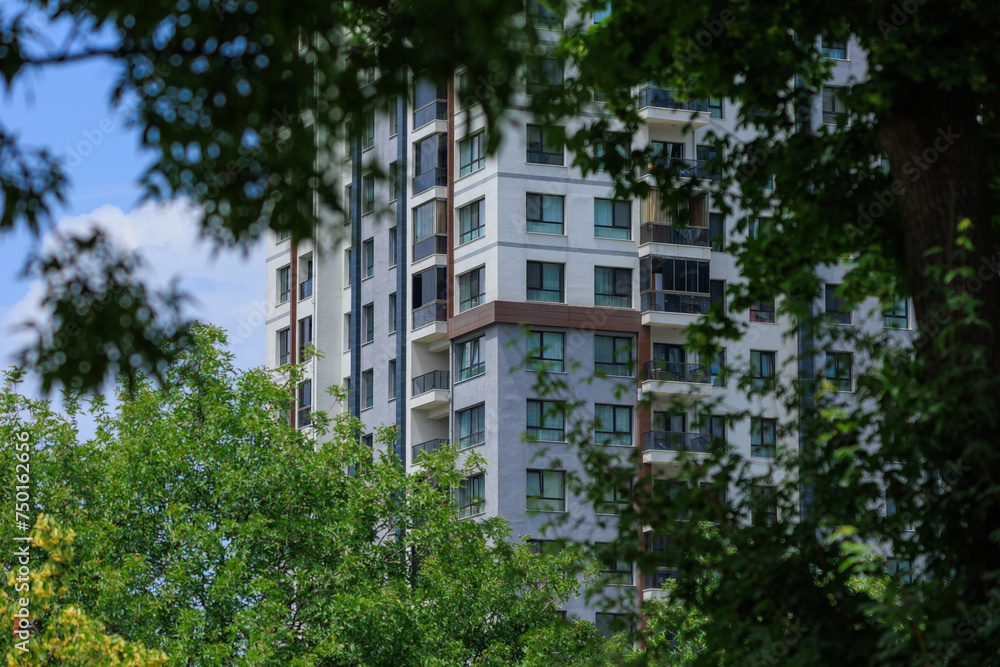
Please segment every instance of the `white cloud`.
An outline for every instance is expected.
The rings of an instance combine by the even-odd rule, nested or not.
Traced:
[[[225,250],[213,255],[213,243],[198,239],[199,211],[183,202],[170,201],[157,204],[145,204],[126,213],[116,206],[105,205],[86,215],[64,217],[55,225],[59,233],[82,232],[98,226],[122,247],[136,252],[142,259],[154,284],[165,285],[175,277],[179,279],[179,288],[194,297],[186,312],[187,316],[217,325],[227,330],[238,367],[246,368],[262,365],[264,360],[264,246],[260,242],[245,256],[241,251]],[[44,293],[44,283],[38,279],[27,282],[24,297],[0,313],[0,363],[4,368],[12,363],[17,352],[31,341],[25,333],[15,329],[28,320],[41,320],[40,301]],[[43,243],[52,243],[51,233]]]

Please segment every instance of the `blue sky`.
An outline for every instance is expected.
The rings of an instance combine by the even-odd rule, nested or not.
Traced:
[[[210,245],[196,243],[196,210],[179,201],[140,205],[140,191],[136,184],[151,158],[140,149],[139,132],[124,125],[121,111],[109,107],[116,73],[107,61],[57,66],[23,77],[0,100],[0,120],[6,129],[18,132],[25,144],[47,148],[64,159],[70,180],[66,205],[54,215],[59,229],[79,229],[97,223],[144,258],[163,283],[175,276],[181,279],[180,287],[197,296],[199,303],[189,309],[189,316],[218,324],[229,331],[239,366],[246,368],[263,364],[264,264],[262,245],[245,259],[239,252],[224,251],[216,261],[210,260]],[[15,332],[17,324],[40,315],[36,305],[42,285],[20,277],[25,257],[38,243],[21,229],[0,237],[0,346],[0,366],[7,367],[26,340]],[[0,1],[0,10],[13,4]]]

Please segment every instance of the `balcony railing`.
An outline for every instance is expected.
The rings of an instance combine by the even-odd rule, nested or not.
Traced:
[[[418,329],[436,321],[447,322],[447,302],[443,300],[440,300],[431,302],[413,310],[413,329]]]
[[[435,234],[416,242],[413,246],[413,261],[416,262],[434,254],[447,254],[448,246],[448,239],[447,234]]]
[[[447,101],[440,99],[426,105],[419,109],[415,110],[413,114],[414,128],[417,129],[435,120],[445,120],[447,117]]]
[[[644,589],[662,589],[667,581],[677,581],[680,577],[679,573],[675,570],[659,570],[655,572],[643,574],[643,583]]]
[[[712,379],[707,365],[659,360],[654,360],[644,363],[644,379],[656,381],[672,381],[706,383],[710,383]]]
[[[641,294],[641,308],[643,312],[653,311],[699,315],[707,313],[710,307],[711,300],[709,295],[702,295],[662,291],[648,291]]]
[[[654,450],[661,451],[707,453],[712,440],[712,434],[665,431],[649,431],[644,433],[643,440],[643,451],[649,451]]]
[[[430,440],[417,444],[412,447],[412,460],[416,460],[421,452],[432,452],[439,449],[449,441],[446,439],[439,438]]]
[[[305,281],[304,281],[299,284],[299,299],[302,300],[311,297],[313,292],[313,281],[311,278]]]
[[[447,169],[442,167],[436,167],[413,177],[413,195],[427,190],[435,186],[443,186],[447,184]]]
[[[676,175],[681,178],[694,178],[715,181],[720,180],[721,174],[710,170],[706,166],[709,160],[701,160],[688,158],[666,157],[653,157],[647,165],[643,175],[651,174],[654,169],[659,170],[676,171]]]
[[[667,224],[652,222],[648,222],[640,225],[640,245],[652,243],[657,243],[706,247],[711,247],[711,242],[708,227],[678,227]]]
[[[650,107],[657,108],[682,110],[700,112],[709,112],[708,102],[703,100],[691,101],[682,101],[676,98],[676,91],[663,88],[650,86],[639,90],[639,109]]]
[[[437,370],[420,376],[413,379],[412,384],[412,395],[415,396],[437,389],[449,389],[450,385],[449,380],[449,372]]]

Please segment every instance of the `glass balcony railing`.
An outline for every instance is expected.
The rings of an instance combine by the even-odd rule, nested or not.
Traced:
[[[416,460],[421,452],[432,452],[439,449],[448,442],[447,439],[439,438],[430,440],[417,444],[412,447],[412,460]]]
[[[654,360],[644,363],[644,379],[656,381],[673,381],[707,383],[711,383],[711,375],[707,365],[659,360]]]
[[[413,244],[413,261],[416,262],[434,254],[447,254],[448,246],[448,239],[447,234],[434,234]]]
[[[641,308],[643,312],[653,311],[699,315],[707,313],[711,304],[711,299],[709,295],[705,295],[662,291],[648,291],[641,294]]]
[[[435,186],[442,186],[447,185],[447,169],[442,167],[436,167],[417,175],[413,179],[413,194],[418,194]]]
[[[436,321],[447,322],[447,302],[443,300],[440,300],[431,302],[413,310],[413,329],[418,329]]]
[[[644,433],[643,440],[643,451],[649,451],[653,450],[660,451],[707,453],[712,440],[712,434],[665,431],[649,431]]]
[[[679,573],[675,570],[659,570],[655,572],[644,573],[643,578],[644,589],[663,589],[667,581],[677,581],[680,577]]]
[[[705,247],[711,247],[711,242],[708,227],[679,227],[668,224],[648,222],[640,225],[640,245],[652,243],[657,243]]]
[[[718,172],[711,171],[706,166],[709,160],[701,160],[688,158],[668,157],[653,157],[647,165],[643,175],[651,174],[655,170],[669,170],[676,171],[678,178],[694,178],[715,181],[719,180],[721,176]]]
[[[413,379],[412,384],[412,395],[415,396],[437,389],[450,389],[449,376],[449,372],[437,370],[420,376]]]
[[[709,112],[708,102],[704,100],[690,101],[682,101],[678,99],[676,91],[653,86],[643,88],[639,92],[639,109],[650,107],[700,112]]]
[[[299,284],[299,299],[302,300],[311,297],[313,292],[313,283],[312,279],[307,279],[309,280],[304,281]]]
[[[438,99],[413,112],[414,129],[417,129],[435,120],[445,120],[447,117],[447,101],[443,99]]]

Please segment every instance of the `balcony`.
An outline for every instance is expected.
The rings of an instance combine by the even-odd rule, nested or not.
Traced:
[[[436,186],[443,186],[447,185],[447,169],[443,167],[434,167],[423,173],[414,176],[412,183],[414,195],[418,194]]]
[[[643,596],[643,600],[666,600],[668,596],[667,581],[679,581],[680,575],[677,570],[669,569],[658,569],[656,572],[642,573]]]
[[[710,117],[710,112],[707,101],[680,101],[676,96],[676,91],[654,86],[647,86],[639,91],[638,104],[640,118],[652,124],[683,127],[689,124],[697,128],[708,124]]]
[[[429,440],[412,446],[411,463],[416,463],[421,452],[431,452],[436,451],[448,443],[447,439],[440,438]]]
[[[412,388],[411,409],[428,411],[428,417],[432,419],[440,419],[448,416],[450,405],[450,379],[449,372],[437,370],[414,378],[412,382]]]
[[[444,341],[444,346],[447,347],[447,302],[443,300],[437,300],[424,305],[413,310],[413,330],[411,336],[412,342],[429,343]]]
[[[708,227],[681,227],[655,222],[648,222],[640,225],[640,245],[651,244],[666,244],[692,246],[710,248],[711,244]]]
[[[707,294],[683,293],[668,291],[651,290],[641,293],[642,325],[658,325],[673,328],[683,328],[694,322],[695,318],[708,312],[711,304],[711,297]]]
[[[650,175],[654,170],[674,171],[679,178],[706,180],[716,182],[722,177],[720,173],[709,170],[706,166],[709,160],[702,160],[686,158],[668,157],[654,157],[647,165],[642,175]]]
[[[448,250],[448,239],[447,234],[440,233],[432,235],[413,244],[413,263],[417,262],[434,254],[442,254],[446,255]]]
[[[413,112],[413,117],[414,131],[435,120],[447,120],[447,101],[444,99],[437,99],[422,107]]]
[[[712,395],[712,377],[707,366],[699,364],[693,364],[663,361],[652,361],[644,363],[644,373],[640,391],[644,394],[679,397],[704,398]]]
[[[311,278],[305,281],[304,281],[299,284],[299,300],[303,300],[308,298],[312,296],[313,292],[313,281]]]

